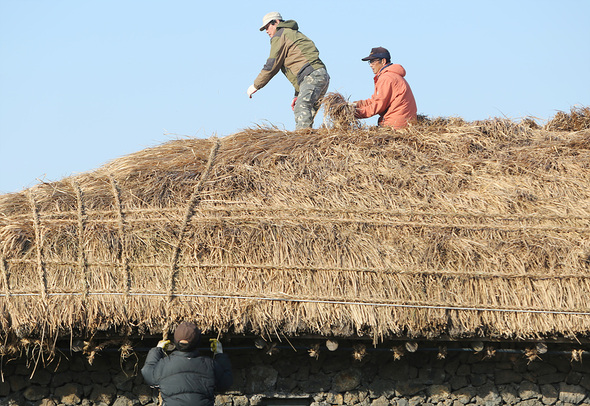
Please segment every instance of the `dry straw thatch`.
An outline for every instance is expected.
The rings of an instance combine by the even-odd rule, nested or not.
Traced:
[[[181,319],[195,320],[205,330],[237,334],[288,335],[315,334],[344,337],[369,336],[376,342],[393,337],[487,337],[491,338],[586,337],[590,328],[590,109],[577,109],[575,123],[586,120],[582,129],[567,128],[567,115],[541,128],[500,118],[470,123],[457,119],[426,119],[407,129],[369,128],[288,132],[273,128],[250,129],[219,139],[179,139],[123,157],[93,171],[0,197],[0,338],[6,343],[34,337],[48,341],[68,335],[89,337],[103,330],[125,335],[167,332]]]

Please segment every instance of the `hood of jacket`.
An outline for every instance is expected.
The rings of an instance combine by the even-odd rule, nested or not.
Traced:
[[[277,29],[284,28],[286,28],[294,30],[298,30],[299,27],[298,26],[297,22],[294,20],[289,20],[281,22],[277,25]]]
[[[399,64],[395,64],[391,63],[392,64],[387,65],[380,70],[375,77],[376,78],[382,74],[382,73],[389,72],[397,74],[403,77],[406,75],[406,71],[403,67],[403,66]]]

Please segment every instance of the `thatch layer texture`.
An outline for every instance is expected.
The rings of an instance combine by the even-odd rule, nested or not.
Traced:
[[[425,119],[403,131],[383,128],[328,129],[288,132],[273,128],[252,128],[224,138],[176,140],[120,158],[94,171],[0,197],[0,327],[3,340],[33,336],[47,339],[79,334],[90,336],[102,330],[126,334],[166,333],[181,319],[195,320],[205,331],[286,336],[309,334],[346,337],[367,336],[377,341],[393,337],[488,337],[493,338],[582,337],[590,331],[590,130],[554,130],[498,118],[469,124],[460,119]]]

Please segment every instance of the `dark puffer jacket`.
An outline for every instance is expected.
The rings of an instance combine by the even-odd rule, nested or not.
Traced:
[[[217,354],[214,359],[206,356],[199,356],[197,350],[191,352],[173,351],[168,357],[161,348],[155,347],[150,350],[147,356],[145,364],[141,371],[147,385],[160,387],[164,406],[204,405],[213,406],[215,398],[214,391],[227,389],[233,384],[233,379],[229,357],[225,354]]]

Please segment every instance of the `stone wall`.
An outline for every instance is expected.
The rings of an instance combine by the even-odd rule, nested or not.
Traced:
[[[504,352],[487,359],[484,355],[462,350],[449,351],[443,360],[436,351],[419,350],[414,353],[406,353],[400,360],[394,360],[393,353],[385,348],[370,349],[361,360],[354,359],[352,350],[344,348],[330,353],[324,346],[317,357],[310,357],[306,347],[281,347],[271,355],[254,348],[236,347],[226,344],[226,352],[232,360],[235,381],[232,389],[217,396],[216,403],[237,406],[262,405],[269,399],[278,397],[308,399],[310,405],[352,405],[375,406],[398,405],[404,406],[425,405],[461,406],[466,405],[567,405],[590,404],[590,364],[571,361],[571,356],[564,352],[543,354],[542,358],[530,361],[518,352]],[[26,357],[8,360],[4,356],[0,386],[0,405],[112,405],[117,406],[158,404],[158,392],[144,384],[140,371],[146,355],[146,351],[138,351],[124,361],[116,351],[103,351],[97,355],[91,365],[84,355],[67,353],[53,360],[35,362]]]

